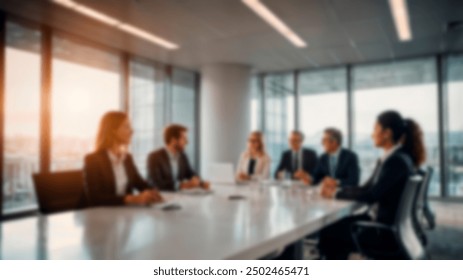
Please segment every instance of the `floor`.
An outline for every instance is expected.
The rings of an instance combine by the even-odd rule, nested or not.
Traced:
[[[463,260],[463,203],[454,203],[432,202],[431,206],[435,213],[437,225],[435,229],[428,232],[429,244],[427,248],[430,255],[431,259],[454,259]]]
[[[431,207],[436,216],[436,228],[427,232],[428,242],[427,250],[431,259],[444,260],[463,260],[463,202],[441,202],[433,201],[431,203]],[[318,251],[315,249],[317,245],[311,242],[306,242],[304,250],[304,259],[319,259]]]

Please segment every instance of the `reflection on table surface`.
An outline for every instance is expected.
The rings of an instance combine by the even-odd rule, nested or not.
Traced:
[[[177,210],[165,211],[161,206],[141,207],[102,207],[5,222],[1,225],[1,259],[230,259],[247,259],[258,258],[318,230],[328,224],[352,213],[357,206],[354,202],[327,200],[320,197],[316,188],[272,182],[256,182],[245,185],[213,185],[213,192],[201,195],[184,193],[163,193],[167,203],[177,203],[181,208]]]

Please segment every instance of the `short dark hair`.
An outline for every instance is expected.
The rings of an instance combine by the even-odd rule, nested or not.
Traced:
[[[173,124],[168,126],[164,129],[164,140],[165,144],[169,144],[172,139],[178,139],[180,138],[182,133],[187,131],[188,129],[184,126],[177,124]]]
[[[342,145],[342,139],[343,141],[342,133],[339,129],[330,127],[325,129],[324,132],[330,135],[330,137],[334,139],[339,145]]]
[[[294,130],[290,133],[298,135],[300,138],[301,136],[301,140],[304,141],[305,135],[300,131],[298,130]]]

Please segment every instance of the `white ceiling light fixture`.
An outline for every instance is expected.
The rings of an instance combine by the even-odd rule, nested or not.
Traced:
[[[245,4],[265,21],[269,24],[293,44],[297,47],[302,48],[307,47],[307,43],[301,38],[293,31],[280,19],[269,9],[263,4],[258,0],[241,0]]]
[[[75,11],[86,16],[94,19],[108,25],[116,28],[124,32],[143,39],[160,46],[172,50],[177,49],[180,47],[174,43],[162,38],[142,29],[136,27],[127,23],[121,21],[89,7],[78,3],[72,0],[51,0],[51,1],[64,7]]]
[[[389,0],[389,4],[394,21],[396,30],[398,34],[400,41],[410,41],[412,38],[412,34],[410,25],[408,9],[406,0]]]

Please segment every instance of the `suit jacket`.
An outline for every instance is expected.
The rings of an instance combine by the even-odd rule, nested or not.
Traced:
[[[358,186],[359,182],[360,174],[360,168],[358,163],[358,159],[357,155],[353,152],[349,150],[341,148],[337,161],[334,178],[340,181],[340,187],[349,186]],[[318,184],[323,178],[327,176],[332,177],[330,170],[329,154],[324,153],[319,160],[313,176],[314,184]]]
[[[84,170],[87,198],[88,196],[90,205],[95,206],[118,205],[124,204],[124,196],[120,196],[116,194],[116,190],[115,177],[110,159],[106,150],[102,150],[89,154],[85,157]],[[135,165],[131,155],[129,153],[123,162],[128,181],[126,189],[126,194],[131,194],[136,189],[142,191],[150,188],[146,181],[141,177]]]
[[[256,165],[254,170],[254,174],[251,177],[251,179],[269,179],[270,173],[270,169],[271,161],[270,157],[266,154],[256,159]],[[248,151],[242,153],[238,162],[236,173],[236,177],[238,178],[239,174],[242,173],[248,174],[248,169],[251,158]]]
[[[340,199],[351,199],[370,204],[377,204],[376,220],[383,223],[390,224],[394,223],[399,202],[405,186],[409,177],[415,173],[412,161],[409,156],[400,149],[394,152],[382,163],[378,162],[375,171],[369,180],[361,187],[346,187],[342,189],[337,193],[336,197]]]
[[[194,170],[193,170],[185,153],[180,153],[178,161],[178,177],[174,180],[168,153],[164,147],[158,150],[153,152],[148,156],[148,160],[147,164],[148,168],[148,180],[151,184],[157,186],[160,190],[169,191],[175,191],[175,185],[176,181],[188,180],[197,175]]]
[[[317,163],[317,157],[316,152],[310,149],[302,148],[302,169],[311,175],[314,173]],[[288,172],[292,174],[298,170],[293,170],[292,150],[288,150],[282,153],[280,162],[274,174],[275,178],[278,178],[278,174],[280,171],[284,171]]]

